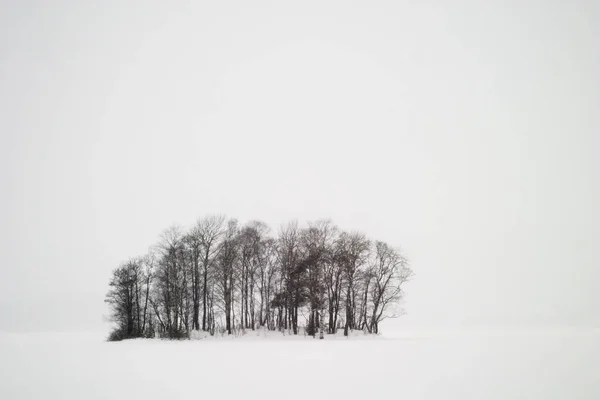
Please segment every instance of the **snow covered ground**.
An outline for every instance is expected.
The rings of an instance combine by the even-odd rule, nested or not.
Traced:
[[[596,330],[562,330],[528,330],[396,332],[383,337],[318,340],[301,336],[294,338],[262,338],[253,333],[237,339],[183,341],[137,340],[107,344],[101,334],[0,334],[0,399],[199,399],[203,398],[252,399],[503,399],[600,399],[600,332]]]

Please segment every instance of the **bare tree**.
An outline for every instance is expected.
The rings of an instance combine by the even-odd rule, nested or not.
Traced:
[[[330,246],[328,254],[327,261],[325,265],[324,278],[327,296],[329,324],[328,325],[328,333],[335,334],[337,329],[339,315],[342,296],[342,290],[344,282],[344,262],[346,257],[345,244],[344,238],[341,238],[336,234],[334,241]]]
[[[259,271],[264,271],[264,264],[268,261],[265,255],[267,238],[269,229],[266,224],[259,221],[252,221],[242,228],[239,238],[241,257],[240,285],[241,297],[241,315],[243,315],[245,328],[255,329],[256,323],[255,290],[258,286],[257,282]]]
[[[202,242],[200,233],[196,225],[188,234],[183,237],[183,243],[185,244],[186,252],[191,268],[190,272],[192,301],[192,329],[196,330],[200,330],[199,317],[201,287],[201,279],[200,268],[202,253]]]
[[[341,262],[346,286],[345,287],[346,298],[345,305],[345,318],[344,335],[347,336],[350,329],[356,329],[356,307],[357,283],[360,269],[366,261],[369,253],[370,243],[368,239],[362,234],[358,233],[342,233],[339,242],[339,252],[338,256]]]
[[[229,220],[227,225],[217,258],[217,269],[218,283],[220,288],[225,318],[225,328],[230,335],[232,332],[233,307],[236,265],[239,259],[238,228],[237,220]]]
[[[309,227],[301,232],[301,243],[302,259],[301,264],[306,274],[306,282],[308,295],[309,317],[307,328],[307,333],[315,337],[317,330],[322,331],[323,327],[323,323],[322,319],[326,305],[326,295],[325,274],[326,266],[330,261],[331,244],[336,230],[330,221],[324,221],[309,223]]]
[[[284,329],[292,328],[294,334],[298,334],[298,310],[304,303],[306,299],[305,286],[303,281],[304,275],[304,265],[300,263],[300,231],[296,221],[292,221],[281,228],[279,235],[278,242],[279,257],[282,285],[282,292],[279,293],[279,302],[285,306],[284,324]]]
[[[277,270],[277,264],[276,243],[274,239],[270,238],[266,238],[263,243],[260,255],[260,261],[258,265],[258,286],[260,302],[259,307],[259,326],[266,326],[270,330],[275,330],[275,325],[271,310],[271,306],[270,301],[274,293]]]
[[[202,304],[203,308],[202,319],[202,331],[207,330],[207,323],[209,315],[207,315],[208,309],[208,304],[210,295],[209,286],[209,280],[210,270],[220,249],[219,240],[223,234],[223,228],[225,217],[221,215],[212,215],[199,219],[193,231],[201,246],[202,283]]]
[[[112,277],[109,283],[110,289],[107,294],[105,300],[110,306],[112,319],[117,325],[111,334],[110,340],[118,340],[143,336],[146,328],[146,321],[147,303],[151,272],[143,268],[143,258],[134,258],[125,263],[121,266],[113,271]]]
[[[381,242],[376,242],[375,247],[375,258],[371,270],[373,282],[373,288],[371,292],[372,310],[371,320],[368,328],[369,332],[378,333],[379,329],[379,323],[385,318],[398,316],[397,310],[388,314],[390,305],[399,301],[402,295],[402,286],[413,274],[412,270],[408,267],[408,261],[398,252],[385,243]]]
[[[159,258],[157,267],[156,280],[159,296],[156,300],[156,306],[155,311],[162,310],[165,327],[167,337],[184,337],[188,330],[188,320],[187,316],[188,309],[186,300],[188,292],[188,267],[184,244],[182,229],[178,226],[173,226],[164,231],[159,242],[156,247]]]
[[[141,331],[145,333],[146,336],[150,337],[154,335],[154,329],[151,320],[148,316],[148,306],[150,299],[150,290],[154,273],[154,269],[156,260],[155,259],[154,254],[151,253],[141,258],[141,260],[143,271],[143,277],[145,284],[145,288],[144,301],[142,326]]]

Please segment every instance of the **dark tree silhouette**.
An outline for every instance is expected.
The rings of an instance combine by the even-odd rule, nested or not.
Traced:
[[[345,335],[356,329],[378,334],[381,321],[402,315],[399,303],[403,295],[402,287],[413,275],[406,259],[398,250],[380,241],[373,242],[361,233],[340,231],[331,221],[323,220],[309,223],[303,229],[294,221],[282,225],[276,237],[271,237],[269,228],[263,222],[252,221],[241,227],[235,219],[227,220],[222,216],[209,216],[198,220],[187,232],[175,225],[163,232],[158,242],[147,256],[131,259],[113,271],[106,297],[115,326],[110,336],[111,340],[142,337],[188,338],[192,331],[218,332],[232,334],[258,328],[298,334],[303,323],[305,333],[314,337],[334,334],[343,326]]]

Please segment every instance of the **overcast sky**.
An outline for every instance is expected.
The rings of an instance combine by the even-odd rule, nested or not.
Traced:
[[[600,241],[600,9],[593,1],[436,1],[336,1],[267,2],[251,1],[152,1],[5,1],[0,9],[0,331],[102,329],[106,308],[103,302],[111,270],[129,257],[144,254],[163,229],[176,222],[186,226],[207,213],[222,213],[246,221],[260,218],[276,230],[283,221],[330,218],[343,229],[354,229],[404,249],[417,275],[407,287],[406,314],[399,325],[438,327],[502,324],[600,325],[600,267],[597,254]]]

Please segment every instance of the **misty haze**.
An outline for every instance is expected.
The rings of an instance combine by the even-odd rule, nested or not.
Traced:
[[[0,10],[0,399],[244,398],[249,399],[600,399],[600,273],[596,248],[600,240],[600,112],[600,6],[594,1],[551,2],[491,0],[487,2],[325,1],[283,2],[253,1],[87,2],[6,0]]]

